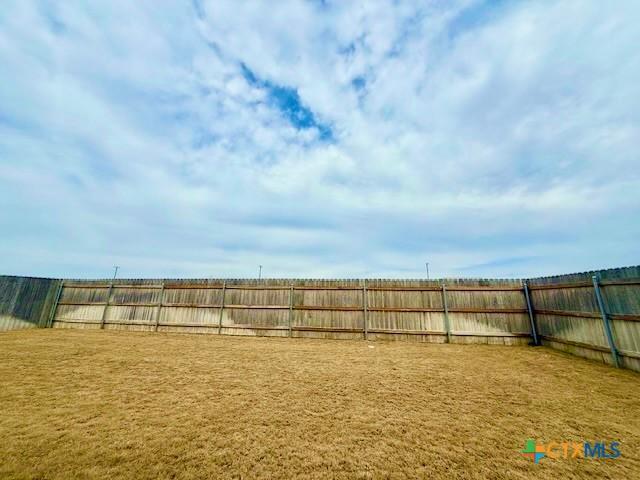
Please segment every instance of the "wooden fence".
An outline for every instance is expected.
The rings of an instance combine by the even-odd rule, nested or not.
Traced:
[[[49,322],[57,291],[61,281],[55,279],[11,276],[0,276],[0,331],[31,328],[45,327]]]
[[[531,337],[531,328],[521,281],[452,281],[445,283],[420,281],[376,280],[321,281],[317,280],[208,280],[178,281],[120,280],[115,282],[64,281],[51,326],[58,328],[93,328],[155,331],[350,339],[376,339],[472,343],[527,344]]]
[[[537,343],[577,355],[640,371],[640,266],[560,276],[522,280],[275,280],[56,280],[0,276],[0,330],[30,327],[81,328],[296,337],[466,343],[517,344]]]
[[[534,279],[528,282],[535,318],[535,322],[542,344],[580,356],[640,371],[640,266]]]

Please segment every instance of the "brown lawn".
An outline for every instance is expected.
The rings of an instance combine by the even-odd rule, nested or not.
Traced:
[[[446,345],[207,336],[47,329],[2,333],[0,337],[0,478],[180,478],[640,478],[640,374],[619,370],[543,348],[470,345]],[[538,466],[520,454],[528,437],[543,442],[619,440],[622,456],[617,459],[543,459]]]

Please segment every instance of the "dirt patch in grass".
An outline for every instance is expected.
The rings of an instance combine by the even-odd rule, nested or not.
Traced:
[[[640,376],[542,348],[335,341],[57,330],[32,330],[0,334],[0,477],[5,478],[407,478],[640,478]],[[528,437],[543,442],[619,440],[622,456],[616,459],[543,459],[538,466],[520,454]]]

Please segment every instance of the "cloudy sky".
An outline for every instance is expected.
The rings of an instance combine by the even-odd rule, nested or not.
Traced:
[[[119,264],[122,277],[252,277],[262,263],[266,277],[424,277],[426,261],[433,277],[520,277],[640,264],[640,1],[623,1],[334,1],[50,1],[4,0],[0,14],[0,273],[72,277],[106,277]]]

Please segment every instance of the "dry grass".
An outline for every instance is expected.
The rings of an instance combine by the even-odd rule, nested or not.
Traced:
[[[59,330],[32,330],[0,334],[0,478],[406,478],[640,478],[640,376],[541,348],[468,345],[428,345],[229,337]],[[528,437],[543,441],[620,440],[622,457],[615,460],[544,460],[536,466],[519,453]]]

